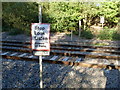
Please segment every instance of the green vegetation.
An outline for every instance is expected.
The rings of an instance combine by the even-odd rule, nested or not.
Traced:
[[[99,18],[101,17],[99,16],[104,16],[105,18],[105,26],[110,27],[108,28],[114,27],[118,24],[119,16],[118,7],[119,9],[119,2],[103,2],[99,3],[100,5],[101,6],[96,6],[98,3],[96,2],[53,2],[49,3],[42,3],[43,9],[43,22],[47,22],[52,24],[51,27],[53,31],[63,31],[67,29],[69,32],[69,27],[75,27],[76,30],[78,30],[78,20],[81,20],[82,22],[82,30],[84,26],[85,27],[84,29],[88,27],[89,27],[94,24],[98,24],[100,22]]]
[[[97,38],[102,39],[116,40],[120,40],[120,29],[109,29],[112,28],[116,28],[120,26],[118,22],[120,21],[119,19],[120,17],[120,2],[118,1],[114,1],[114,2],[106,0],[109,2],[106,2],[64,2],[43,2],[39,4],[42,6],[42,22],[45,23],[50,23],[51,25],[51,31],[54,32],[62,32],[66,31],[69,32],[72,30],[75,32],[73,33],[78,35],[79,24],[79,20],[81,20],[81,25],[82,23],[81,30],[82,28],[81,37],[89,39],[91,39],[96,36],[92,34],[89,28],[93,25],[98,25],[100,22],[100,16],[104,16],[105,17],[105,21],[104,26],[107,27],[105,30],[101,31]],[[31,23],[37,23],[38,21],[38,5],[37,3],[27,2],[3,2],[3,16],[3,31],[9,31],[12,33],[10,34],[15,34],[24,33],[29,35],[30,33],[30,27]]]
[[[81,37],[83,37],[87,39],[91,39],[95,37],[94,36],[91,32],[90,30],[83,30],[81,33]]]
[[[102,40],[106,40],[104,39],[109,40],[120,40],[120,34],[116,32],[118,31],[114,28],[111,29],[107,28],[109,29],[105,29],[101,31],[100,32],[100,33],[97,37]]]
[[[25,3],[19,2],[9,2],[11,3],[7,2],[2,3],[3,5],[2,12],[3,10],[3,16],[2,14],[3,18],[2,16],[3,24],[2,22],[3,26],[3,31],[10,31],[10,34],[14,33],[13,34],[13,35],[21,33],[28,33],[26,34],[30,33],[30,27],[31,23],[36,22],[38,22],[38,17],[37,19],[38,15],[38,8],[36,3],[31,3],[25,2],[27,3],[23,2]]]
[[[96,43],[92,45],[99,46],[105,46],[110,44],[104,43]]]

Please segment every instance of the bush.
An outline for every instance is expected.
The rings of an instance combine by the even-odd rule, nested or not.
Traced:
[[[80,37],[82,37],[86,39],[90,39],[94,38],[94,36],[90,30],[89,29],[87,30],[82,30],[81,33]],[[73,34],[78,35],[79,35],[79,31],[77,30],[78,31],[73,31]]]
[[[117,32],[117,29],[116,31],[114,27],[113,29],[105,29],[101,31],[100,32],[100,33],[97,37],[102,40],[120,40],[120,36]]]
[[[87,39],[91,39],[95,37],[94,36],[90,30],[83,30],[81,33],[81,37],[83,37]]]
[[[118,33],[117,32],[117,31],[113,33],[112,40],[120,40],[120,34]]]
[[[3,23],[2,27],[3,25],[3,31],[10,31],[11,35],[13,32],[13,36],[16,32],[16,34],[19,33],[24,33],[22,32],[27,33],[31,32],[30,31],[30,27],[31,23],[37,23],[38,21],[38,5],[36,3],[28,2],[4,2],[2,3],[3,7],[2,9],[3,13],[2,18]]]
[[[73,34],[78,35],[79,35],[79,32],[78,31],[74,31]]]
[[[2,31],[9,31],[9,28],[7,27],[2,27]]]

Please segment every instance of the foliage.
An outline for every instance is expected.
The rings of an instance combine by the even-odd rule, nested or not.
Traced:
[[[92,45],[99,46],[104,46],[109,44],[107,43],[96,43]]]
[[[73,28],[74,30],[77,29],[78,25],[78,22],[79,18],[77,18],[79,14],[76,10],[77,5],[76,7],[75,5],[77,4],[73,3],[65,3],[63,2],[57,3],[53,2],[55,3],[50,3],[49,5],[49,9],[47,10],[46,11],[46,7],[44,11],[43,9],[44,12],[43,13],[44,20],[43,18],[43,22],[46,22],[51,23],[51,29],[54,31],[61,31],[68,30]],[[44,17],[46,15],[48,15],[48,17]],[[44,5],[44,4],[43,2],[43,7],[45,7]]]
[[[68,30],[69,32],[70,27],[74,27],[76,31],[77,29],[78,31],[78,21],[81,20],[82,20],[82,28],[85,27],[87,28],[96,23],[99,23],[100,21],[100,16],[104,16],[105,18],[105,25],[108,27],[112,27],[117,25],[119,18],[119,2],[115,1],[117,2],[103,2],[99,3],[99,6],[97,6],[98,2],[56,2],[46,3],[42,3],[43,9],[43,22],[46,22],[51,23],[51,29],[54,31],[61,31]]]
[[[7,2],[4,2],[3,5],[3,11],[2,9],[3,13],[3,19],[2,17],[3,23],[3,28],[4,26],[3,30],[5,30],[7,27],[7,30],[11,31],[11,29],[16,30],[14,29],[19,29],[15,31],[17,32],[21,32],[18,30],[22,30],[20,31],[27,33],[25,32],[30,32],[30,26],[32,22],[36,22],[38,21],[37,18],[38,16],[37,14],[38,10],[37,12],[38,7],[37,9],[37,4],[33,3],[23,2],[9,2],[11,3]],[[13,30],[12,32],[14,32]]]
[[[120,34],[118,34],[116,29],[114,28],[112,29],[106,29],[102,30],[98,36],[97,37],[102,40],[106,40],[104,39],[109,40],[120,40]]]
[[[94,38],[94,36],[90,30],[83,30],[81,33],[81,37],[88,39],[90,39]]]
[[[120,2],[118,1],[110,2],[112,1],[109,1],[105,2],[64,2],[43,2],[39,4],[42,6],[42,19],[43,23],[50,23],[51,25],[51,31],[56,32],[70,31],[72,30],[76,33],[78,33],[79,24],[79,20],[81,20],[82,24],[81,28],[82,28],[81,36],[89,39],[94,37],[94,35],[92,35],[90,30],[87,29],[92,25],[101,23],[100,22],[100,16],[104,16],[105,18],[105,22],[104,26],[109,28],[113,27],[120,26],[118,23],[119,22],[120,14]],[[37,3],[27,2],[5,2],[1,3],[3,4],[3,30],[7,31],[8,30],[12,32],[30,32],[30,27],[31,23],[37,23],[38,21],[38,5]],[[115,31],[116,30],[110,30],[106,28],[107,29],[101,32],[100,33],[98,37],[101,39],[108,39],[119,38],[119,29]],[[114,37],[113,34],[116,34]],[[18,30],[15,30],[16,29]]]
[[[87,10],[87,6],[86,8],[87,4],[85,7],[85,4],[76,2],[75,3],[65,2],[58,2],[60,3],[56,2],[58,3],[53,2],[53,3],[46,4],[49,5],[49,9],[47,5],[45,8],[46,3],[44,4],[43,2],[42,6],[43,4],[43,9],[45,9],[43,13],[43,17],[44,17],[43,22],[53,23],[52,24],[51,26],[52,30],[59,31],[61,31],[68,30],[68,31],[72,29],[73,27],[73,30],[78,30],[78,22],[79,20],[84,18],[84,13],[85,13],[87,12],[83,12]],[[45,17],[44,16],[48,15],[49,16]],[[84,5],[84,8],[81,7],[83,7]],[[92,11],[91,13],[93,14]]]
[[[120,40],[120,33],[119,33],[116,31],[113,33],[112,40]]]
[[[117,25],[119,18],[118,14],[119,16],[119,2],[102,2],[100,7],[99,8],[98,15],[100,16],[104,16],[105,18],[105,24],[110,27],[112,27],[116,25]]]

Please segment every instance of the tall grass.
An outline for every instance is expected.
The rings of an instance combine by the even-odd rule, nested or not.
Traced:
[[[87,39],[91,39],[95,37],[94,36],[90,30],[88,29],[86,30],[82,30],[81,33],[80,37]],[[73,34],[78,35],[79,35],[79,31],[74,31]]]
[[[105,29],[100,31],[99,35],[96,37],[99,38],[101,40],[120,40],[120,35],[117,30],[118,29],[113,28],[111,29],[107,28]]]
[[[86,39],[90,39],[94,38],[94,36],[90,30],[88,29],[89,30],[85,30],[81,31],[81,37],[82,37]]]

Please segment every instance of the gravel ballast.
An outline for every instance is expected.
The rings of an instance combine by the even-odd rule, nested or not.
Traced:
[[[96,68],[88,68],[76,66],[68,66],[57,64],[55,64],[43,63],[43,87],[46,88],[120,88],[119,86],[120,84],[120,71],[118,70],[107,70]],[[40,88],[39,85],[40,78],[39,77],[39,63],[38,63],[34,61],[13,60],[12,60],[4,59],[2,61],[2,88]]]

